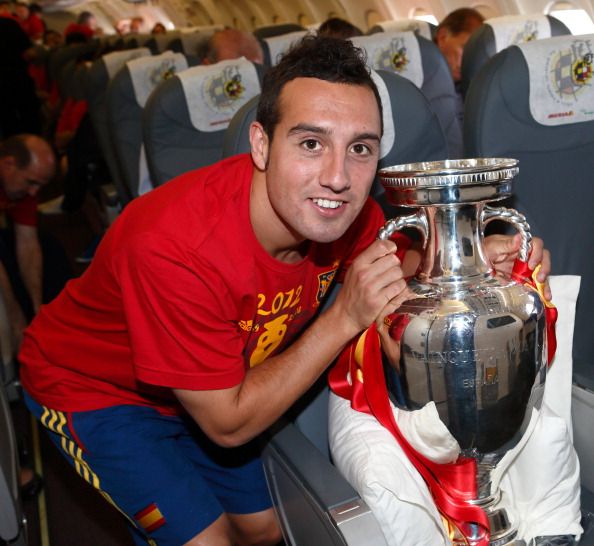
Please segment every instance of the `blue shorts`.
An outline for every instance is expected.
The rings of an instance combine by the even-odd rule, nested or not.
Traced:
[[[148,407],[125,405],[90,411],[66,413],[42,407],[25,393],[27,406],[81,477],[93,486],[127,518],[137,544],[182,545],[215,521],[222,513],[245,514],[266,510],[272,506],[261,463],[259,445],[255,442],[233,449],[221,448],[208,439],[189,417],[165,416]]]

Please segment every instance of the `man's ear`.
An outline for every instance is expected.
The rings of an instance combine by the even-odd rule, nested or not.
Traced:
[[[249,134],[252,159],[257,169],[261,171],[265,171],[268,163],[269,149],[269,138],[260,122],[251,122]]]

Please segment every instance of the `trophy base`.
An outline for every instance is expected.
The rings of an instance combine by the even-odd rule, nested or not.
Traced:
[[[516,538],[517,534],[517,529],[512,526],[506,513],[505,509],[493,509],[492,506],[490,510],[488,507],[485,511],[488,517],[491,531],[490,536],[489,546],[527,546],[524,540]],[[470,524],[467,529],[466,538],[456,532],[452,539],[452,546],[477,546],[483,538],[483,528],[474,524]]]

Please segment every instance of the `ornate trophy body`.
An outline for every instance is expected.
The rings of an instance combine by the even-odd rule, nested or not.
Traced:
[[[492,220],[502,220],[512,224],[522,236],[520,259],[527,261],[531,245],[530,229],[523,216],[511,209],[493,208],[486,203],[511,196],[511,180],[518,171],[515,160],[494,158],[444,161],[403,165],[382,169],[379,175],[389,200],[393,205],[418,208],[415,213],[388,221],[380,233],[380,238],[388,238],[396,231],[410,226],[421,232],[424,240],[424,258],[416,277],[408,284],[415,296],[397,309],[401,327],[390,331],[389,343],[400,345],[391,351],[382,339],[384,365],[391,398],[401,408],[414,410],[433,400],[443,422],[460,445],[462,456],[474,458],[477,463],[477,498],[466,501],[485,509],[491,529],[490,546],[523,545],[505,510],[494,507],[502,495],[491,483],[491,472],[505,454],[518,443],[527,427],[532,407],[540,407],[547,365],[544,305],[537,292],[521,283],[495,275],[483,248],[483,227]],[[478,544],[482,528],[465,529],[466,539],[453,537],[453,544]]]

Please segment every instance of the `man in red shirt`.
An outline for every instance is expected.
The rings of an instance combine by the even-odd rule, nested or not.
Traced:
[[[367,196],[376,173],[382,127],[380,97],[359,50],[350,41],[309,36],[265,75],[256,121],[250,127],[251,152],[181,176],[131,202],[103,238],[92,264],[82,277],[69,282],[59,297],[40,311],[27,333],[19,359],[28,405],[80,475],[125,515],[138,542],[172,545],[274,545],[281,539],[259,458],[258,436],[270,426],[310,387],[354,336],[395,309],[406,295],[405,276],[415,271],[420,257],[403,235],[392,241],[375,240],[384,218],[378,205]],[[499,260],[518,252],[514,238],[506,238],[489,250]],[[332,282],[344,284],[333,303],[320,312]],[[544,254],[538,245],[533,260],[539,262]]]
[[[37,229],[37,202],[36,193],[53,178],[55,170],[55,158],[52,148],[44,139],[34,135],[23,134],[10,137],[0,143],[0,211],[13,223],[15,253],[19,276],[29,297],[32,314],[36,314],[42,304],[42,256]],[[7,245],[2,244],[2,252],[0,252],[0,289],[6,305],[17,348],[27,321],[26,314],[17,300],[13,288],[15,282],[14,275],[9,275],[7,271],[12,269],[7,263]]]

